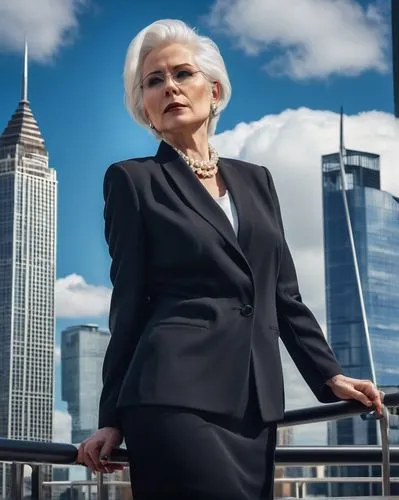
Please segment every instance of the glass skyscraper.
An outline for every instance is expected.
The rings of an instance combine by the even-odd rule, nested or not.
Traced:
[[[0,357],[0,437],[46,441],[52,441],[53,409],[55,310],[54,299],[56,272],[56,220],[57,188],[56,171],[49,167],[47,150],[27,98],[27,51],[25,48],[25,66],[21,101],[0,137]],[[0,497],[6,494],[8,481],[7,466],[0,464]]]
[[[80,443],[98,429],[98,417],[99,401],[102,388],[102,367],[105,354],[110,338],[110,333],[106,330],[100,330],[97,325],[89,324],[85,324],[68,327],[61,332],[61,362],[62,384],[62,399],[67,403],[72,422],[72,443],[76,444]],[[119,489],[115,486],[107,486],[107,500],[115,500],[120,498]],[[116,480],[119,473],[113,473],[108,476],[109,481]],[[92,479],[91,471],[86,469],[86,479]]]
[[[346,192],[356,251],[369,333],[364,326],[352,252],[344,208],[339,157],[338,153],[322,156],[322,165],[324,236],[327,324],[329,341],[343,368],[345,374],[356,378],[371,379],[374,371],[377,385],[388,390],[399,385],[399,262],[398,254],[399,244],[399,199],[380,189],[380,157],[376,154],[346,149],[344,159],[347,188]],[[370,420],[364,421],[357,417],[329,423],[329,445],[376,444],[378,438],[376,421]],[[369,486],[357,483],[334,485],[332,496],[369,495]],[[371,470],[360,468],[343,468],[340,475],[369,475]],[[397,417],[392,416],[392,425],[397,425]]]
[[[110,337],[109,331],[100,330],[97,325],[74,325],[62,331],[61,337],[62,400],[68,403],[68,410],[72,420],[72,443],[80,443],[98,429],[98,414],[99,400],[102,387],[102,367],[105,353]]]

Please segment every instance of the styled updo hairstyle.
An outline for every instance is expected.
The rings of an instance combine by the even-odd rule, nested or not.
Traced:
[[[154,22],[139,32],[130,43],[127,51],[124,68],[125,103],[129,112],[137,122],[152,132],[157,138],[162,139],[156,130],[150,128],[148,121],[144,113],[142,90],[140,84],[142,77],[142,67],[144,59],[149,52],[161,45],[171,43],[179,43],[188,45],[192,48],[197,66],[211,82],[216,81],[220,83],[221,91],[220,99],[217,104],[217,110],[216,115],[210,114],[208,129],[208,135],[213,135],[221,112],[227,105],[231,95],[231,85],[223,59],[217,46],[210,38],[199,35],[183,21],[179,20],[166,19]]]

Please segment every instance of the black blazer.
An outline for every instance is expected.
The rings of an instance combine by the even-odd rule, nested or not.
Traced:
[[[236,205],[239,221],[238,239],[223,211],[176,152],[162,141],[155,157],[137,158],[113,164],[107,170],[104,177],[105,235],[112,261],[110,271],[113,288],[109,318],[111,337],[103,364],[103,384],[99,412],[99,427],[109,426],[120,427],[119,408],[143,404],[175,405],[240,417],[244,412],[248,396],[248,379],[251,355],[253,364],[262,417],[267,422],[281,419],[284,411],[283,379],[278,340],[280,336],[301,373],[318,399],[324,403],[337,400],[324,382],[342,371],[325,340],[316,319],[301,300],[294,265],[284,237],[278,200],[270,173],[266,168],[237,160],[220,158],[219,170]]]

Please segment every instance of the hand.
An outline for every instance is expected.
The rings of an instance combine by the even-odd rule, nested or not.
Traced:
[[[91,469],[93,473],[97,472],[111,473],[117,470],[122,470],[125,465],[108,463],[107,461],[113,449],[119,445],[122,441],[122,436],[119,429],[111,427],[105,427],[98,430],[87,439],[80,444],[77,457],[76,463],[79,464],[85,465]]]
[[[381,394],[380,392],[371,381],[351,378],[340,374],[333,377],[329,380],[326,383],[337,397],[341,399],[348,400],[350,399],[357,400],[372,410],[373,406],[377,412],[382,416],[382,405]]]

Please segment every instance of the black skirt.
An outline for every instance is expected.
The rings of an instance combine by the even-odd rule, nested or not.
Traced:
[[[264,424],[261,418],[251,369],[249,399],[243,419],[236,419],[208,412],[167,406],[143,406],[125,409],[123,413],[123,430],[129,458],[133,500],[268,500],[273,498],[274,459],[276,443],[276,424]]]

